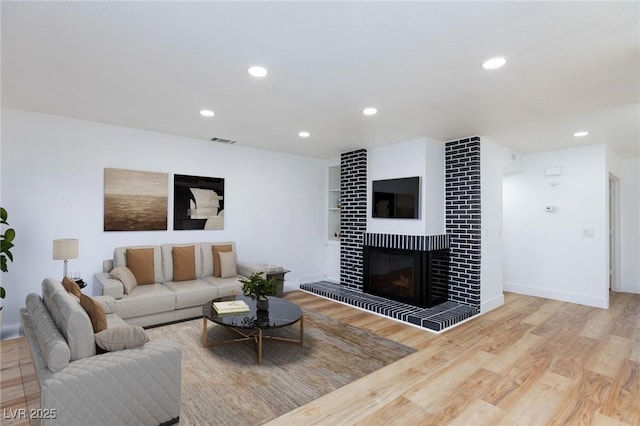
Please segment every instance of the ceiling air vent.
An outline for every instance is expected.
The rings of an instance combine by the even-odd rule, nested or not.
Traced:
[[[222,138],[215,137],[211,138],[211,141],[216,142],[227,144],[231,144],[230,145],[237,143],[237,141],[233,140],[226,139]]]

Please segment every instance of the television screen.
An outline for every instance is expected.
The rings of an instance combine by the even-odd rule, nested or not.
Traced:
[[[372,182],[372,217],[377,218],[392,218],[415,219],[419,218],[420,182],[419,177],[410,177],[397,179],[377,180]]]

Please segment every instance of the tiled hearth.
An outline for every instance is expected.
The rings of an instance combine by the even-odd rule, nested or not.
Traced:
[[[325,281],[301,284],[300,289],[309,292],[366,310],[431,330],[439,332],[468,318],[479,313],[477,308],[451,301],[446,302],[432,308],[422,308],[405,304],[380,297],[364,293],[360,290]]]

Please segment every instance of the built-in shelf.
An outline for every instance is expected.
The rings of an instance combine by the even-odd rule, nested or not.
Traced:
[[[340,170],[340,166],[338,165],[328,167],[328,199],[327,197],[328,218],[327,239],[331,241],[339,241],[339,237],[336,235],[340,230]]]

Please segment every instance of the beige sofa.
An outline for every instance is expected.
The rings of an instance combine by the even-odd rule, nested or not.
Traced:
[[[93,282],[93,296],[104,295],[112,296],[115,300],[117,315],[129,324],[144,326],[154,325],[202,316],[202,305],[208,301],[213,299],[241,294],[242,286],[238,279],[249,276],[255,272],[265,272],[263,267],[236,260],[236,276],[224,278],[214,276],[214,262],[212,246],[231,246],[232,252],[236,253],[235,242],[205,242],[201,243],[167,244],[156,246],[141,246],[119,247],[114,250],[113,267],[127,266],[127,249],[153,248],[153,271],[155,283],[137,286],[127,295],[123,283],[106,272],[95,274]],[[173,248],[195,246],[195,266],[196,280],[174,281]]]

